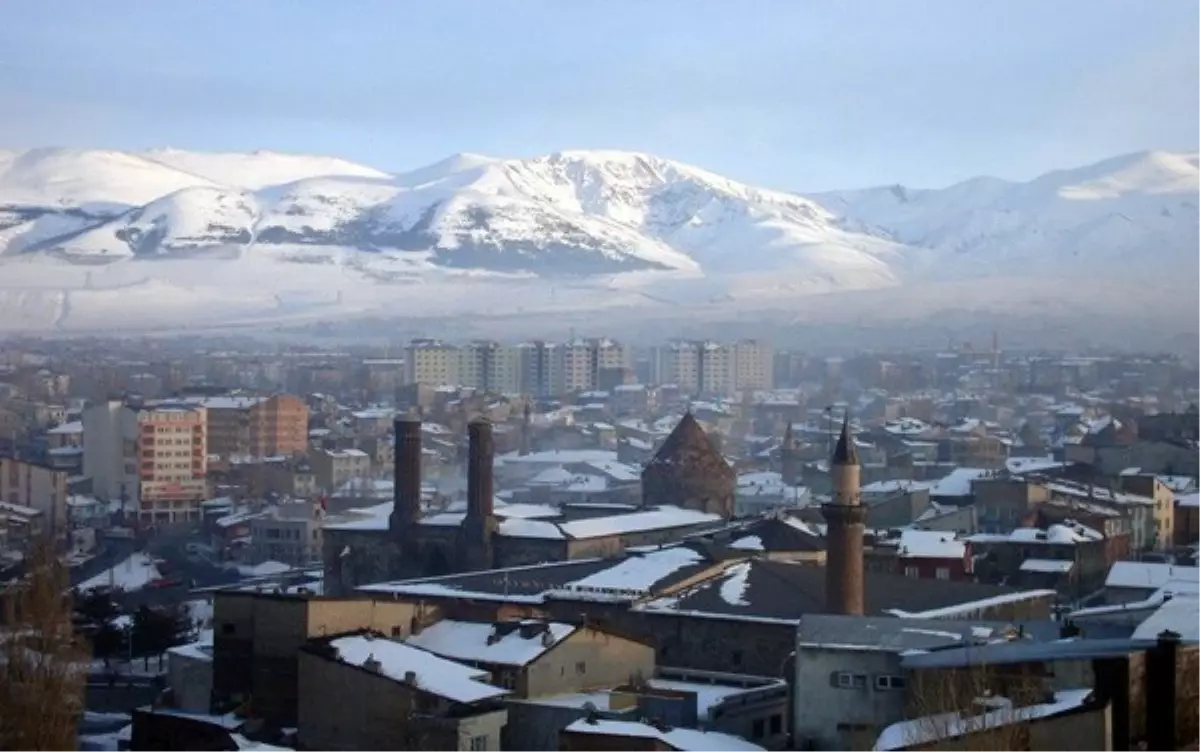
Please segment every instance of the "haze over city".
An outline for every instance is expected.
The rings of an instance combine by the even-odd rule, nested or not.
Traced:
[[[1200,741],[1200,10],[1194,2],[681,2],[116,2],[0,3],[0,750],[707,750],[1196,749]]]

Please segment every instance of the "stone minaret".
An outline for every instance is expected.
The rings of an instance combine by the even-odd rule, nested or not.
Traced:
[[[519,455],[524,456],[530,454],[531,450],[531,419],[532,405],[531,400],[526,399],[523,409],[519,448]]]
[[[394,539],[403,546],[410,543],[416,525],[420,517],[421,480],[422,425],[419,417],[397,418],[394,422],[395,443],[394,458],[394,506],[389,525]]]
[[[847,414],[831,460],[831,472],[834,492],[832,502],[822,506],[822,513],[827,523],[826,600],[826,612],[836,614],[859,615],[864,614],[863,577],[863,539],[866,510],[861,504],[860,489],[860,465]]]
[[[493,538],[498,527],[494,512],[493,466],[494,456],[494,447],[491,422],[485,418],[478,418],[469,424],[467,512],[461,525],[458,556],[461,571],[477,571],[493,568]]]
[[[780,447],[780,469],[783,483],[788,486],[795,486],[800,484],[803,464],[793,432],[792,423],[789,418]]]

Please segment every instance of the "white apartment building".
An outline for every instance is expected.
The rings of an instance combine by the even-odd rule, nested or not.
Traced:
[[[83,436],[83,473],[92,479],[93,494],[102,500],[109,501],[124,497],[129,503],[136,504],[138,497],[138,469],[137,450],[138,428],[136,412],[120,401],[110,400],[86,409],[82,414]]]
[[[562,346],[563,392],[597,390],[600,385],[600,375],[603,370],[630,368],[632,361],[632,355],[629,347],[609,338],[595,338],[591,339],[576,339]]]
[[[658,384],[676,384],[684,393],[732,396],[745,389],[769,389],[773,383],[773,349],[762,341],[746,340],[731,344],[703,341],[675,340],[653,350],[651,363],[653,378]]]
[[[774,351],[771,345],[760,340],[746,339],[734,344],[734,391],[751,390],[769,390],[774,388]]]

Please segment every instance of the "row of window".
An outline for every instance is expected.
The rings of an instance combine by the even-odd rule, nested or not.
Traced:
[[[840,689],[867,689],[868,674],[849,672],[834,672],[831,678],[833,685]],[[878,691],[888,691],[903,690],[906,685],[905,677],[890,675],[880,674],[874,676],[874,688]]]

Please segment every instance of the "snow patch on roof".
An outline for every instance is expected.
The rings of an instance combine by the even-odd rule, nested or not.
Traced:
[[[370,670],[371,661],[377,661],[379,673],[391,679],[402,682],[412,679],[419,690],[461,703],[471,703],[506,695],[508,691],[486,683],[489,673],[436,656],[432,653],[398,642],[364,635],[355,635],[334,639],[329,644],[337,650],[338,661]]]

